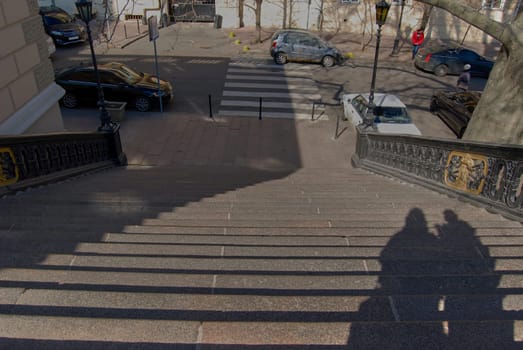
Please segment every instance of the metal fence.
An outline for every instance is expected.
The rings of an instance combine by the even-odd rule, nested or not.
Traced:
[[[53,181],[57,179],[75,175],[83,172],[111,166],[126,164],[126,157],[122,149],[118,127],[113,132],[93,133],[64,133],[0,137],[0,194],[8,193],[39,184]]]
[[[171,3],[171,18],[176,22],[213,22],[215,19],[216,10],[215,12],[215,0],[202,0],[196,1],[182,0],[178,0]]]
[[[461,198],[500,213],[515,220],[523,221],[523,146],[491,144],[409,136],[386,135],[357,129],[356,153],[352,158],[353,165],[384,174],[400,178],[406,181],[416,183],[447,194]]]

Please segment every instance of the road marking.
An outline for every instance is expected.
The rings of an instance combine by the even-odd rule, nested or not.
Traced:
[[[311,113],[305,113],[283,112],[266,112],[262,111],[262,118],[287,119],[298,119],[302,120],[311,118]],[[220,118],[221,117],[259,117],[259,111],[253,111],[231,110],[220,110],[218,114]]]
[[[396,321],[398,322],[402,321],[400,319],[400,317],[394,302],[392,296],[388,296],[388,297],[392,312]]]
[[[249,69],[245,68],[230,68],[229,70],[228,68],[228,73],[239,73],[243,74],[248,73],[257,73],[259,74],[263,72],[263,75],[274,75],[278,76],[295,77],[299,77],[310,78],[310,73],[308,72],[287,72],[283,71],[263,70],[252,68]]]
[[[312,102],[317,101],[321,99],[321,94],[314,94],[292,93],[283,93],[261,92],[248,91],[250,92],[241,91],[227,90],[223,92],[223,96],[248,97],[255,97],[285,99],[300,99],[309,100],[312,104]]]
[[[285,65],[285,67],[273,64],[268,64],[266,60],[242,60],[230,61],[226,75],[226,79],[218,113],[219,117],[253,117],[295,119],[306,119],[310,120],[314,103],[322,99],[317,85],[312,77],[313,69],[308,65]],[[318,110],[325,113],[325,107],[321,106]]]
[[[262,75],[243,75],[231,74],[227,74],[225,79],[236,80],[244,80],[267,81],[281,81],[290,82],[303,83],[301,84],[308,83],[314,83],[313,79],[309,78],[292,77],[282,76],[275,77]]]
[[[318,87],[314,86],[290,85],[285,83],[281,84],[274,84],[252,83],[244,83],[226,82],[225,85],[226,88],[264,88],[273,90],[276,89],[292,90],[311,91],[318,91]]]
[[[312,110],[312,103],[300,103],[290,101],[292,102],[262,102],[262,107],[270,108],[293,109],[291,110],[303,109]],[[248,107],[259,107],[259,100],[222,100],[222,106]],[[316,106],[315,110],[324,110],[325,106]]]

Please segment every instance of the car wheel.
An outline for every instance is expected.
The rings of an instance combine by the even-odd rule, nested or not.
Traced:
[[[73,94],[69,92],[66,92],[61,101],[62,101],[62,105],[67,108],[74,108],[78,106],[78,101],[77,97]]]
[[[145,112],[149,110],[151,106],[151,104],[150,99],[145,96],[137,96],[135,100],[135,107],[138,111],[143,112]]]
[[[445,76],[448,72],[448,66],[442,64],[435,67],[434,72],[435,75],[440,77]]]
[[[275,54],[274,59],[275,63],[278,64],[283,65],[287,63],[287,55],[281,52],[279,52]]]
[[[322,65],[325,67],[330,67],[334,66],[335,62],[333,57],[331,56],[324,56],[322,60]]]

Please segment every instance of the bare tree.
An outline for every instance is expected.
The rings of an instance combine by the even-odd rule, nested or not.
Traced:
[[[246,2],[245,1],[245,6],[253,10],[255,14],[255,22],[256,30],[258,35],[257,42],[262,42],[261,37],[261,8],[263,0],[254,0],[254,6]]]
[[[479,103],[474,112],[463,138],[469,140],[507,144],[523,144],[523,59],[523,17],[520,11],[513,20],[506,23],[500,23],[483,14],[476,11],[471,7],[455,0],[417,0],[417,1],[443,9],[484,32],[500,42],[502,46]]]
[[[239,28],[243,28],[245,26],[244,21],[244,12],[245,0],[239,0],[238,5],[239,26]]]
[[[286,28],[287,26],[287,14],[288,4],[288,0],[282,0],[282,8],[283,12],[282,19],[282,28]]]
[[[433,6],[424,4],[423,7],[423,13],[421,22],[419,26],[421,28],[427,28],[433,8]]]

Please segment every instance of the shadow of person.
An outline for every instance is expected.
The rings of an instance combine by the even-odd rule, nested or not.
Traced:
[[[513,323],[502,309],[502,295],[498,291],[499,276],[494,273],[494,262],[487,249],[476,236],[474,228],[450,210],[444,210],[445,224],[435,226],[437,233],[430,233],[423,211],[414,207],[406,217],[405,226],[391,238],[381,252],[379,258],[381,266],[378,279],[379,285],[361,305],[351,325],[348,342],[348,349],[386,349],[390,350],[427,349],[516,349],[513,339]]]
[[[433,286],[424,284],[419,276],[434,269],[434,256],[439,254],[437,237],[428,231],[426,217],[420,208],[413,208],[408,214],[405,221],[405,226],[391,238],[380,254],[381,269],[378,280],[379,285],[371,297],[360,306],[358,321],[351,324],[348,343],[348,349],[386,349],[390,350],[423,349],[441,349],[445,341],[443,327],[440,323],[422,322],[424,323],[402,322],[406,319],[413,319],[415,315],[422,315],[425,321],[438,312],[439,295],[432,290]]]
[[[447,261],[454,264],[449,266],[442,289],[442,315],[448,321],[447,342],[449,348],[456,349],[516,349],[513,336],[513,322],[503,308],[503,296],[498,289],[500,275],[495,272],[495,261],[491,256],[488,248],[483,245],[476,235],[475,229],[465,221],[459,219],[456,213],[451,210],[444,210],[445,224],[436,226],[441,246],[445,253]]]

